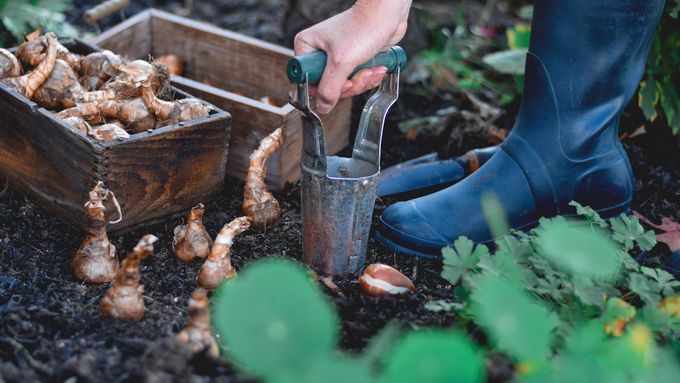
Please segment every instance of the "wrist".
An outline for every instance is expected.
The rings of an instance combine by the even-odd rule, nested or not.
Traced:
[[[363,18],[375,18],[377,14],[381,17],[387,17],[392,19],[396,22],[407,22],[409,12],[412,0],[357,0],[350,10],[353,13],[358,17]]]

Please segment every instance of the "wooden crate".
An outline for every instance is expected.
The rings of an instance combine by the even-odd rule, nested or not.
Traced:
[[[278,127],[283,127],[284,145],[280,151],[271,157],[267,164],[267,181],[270,188],[279,189],[287,183],[299,180],[302,138],[300,114],[288,103],[288,82],[285,72],[286,64],[293,54],[292,50],[205,24],[152,9],[135,16],[94,38],[92,42],[101,47],[134,58],[146,58],[169,54],[179,55],[184,61],[184,72],[182,77],[173,76],[172,81],[174,85],[229,112],[232,116],[232,131],[227,173],[232,176],[243,179],[246,173],[249,155],[257,146],[260,140]],[[348,145],[351,108],[351,100],[347,99],[340,102],[331,114],[323,116],[328,154],[334,154]],[[279,106],[272,106],[259,100],[263,97],[271,97]]]
[[[97,142],[4,84],[0,84],[0,173],[7,176],[11,185],[74,227],[83,228],[87,225],[84,204],[88,198],[88,192],[99,179],[114,193],[121,205],[123,217],[122,222],[108,226],[111,231],[120,231],[143,222],[153,222],[167,215],[184,211],[199,202],[206,202],[220,192],[224,186],[230,131],[230,114],[216,108],[206,117],[131,135],[129,139],[110,142]],[[95,48],[85,43],[76,41],[66,46],[76,53],[89,53]],[[185,92],[173,88],[177,98],[190,97]],[[110,219],[117,218],[113,212]]]

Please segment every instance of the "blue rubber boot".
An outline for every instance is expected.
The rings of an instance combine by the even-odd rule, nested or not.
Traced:
[[[575,213],[568,203],[573,200],[592,207],[606,218],[625,212],[629,209],[632,197],[632,172],[625,152],[617,137],[620,114],[634,94],[642,75],[648,51],[664,6],[664,0],[540,0],[535,2],[530,46],[526,64],[524,90],[521,108],[514,128],[498,152],[484,166],[464,180],[448,188],[427,196],[392,205],[381,216],[377,239],[389,249],[408,255],[430,257],[440,257],[441,248],[463,234],[479,244],[493,240],[481,209],[480,197],[487,192],[494,193],[501,201],[511,226],[516,229],[527,229],[535,225],[539,217]]]

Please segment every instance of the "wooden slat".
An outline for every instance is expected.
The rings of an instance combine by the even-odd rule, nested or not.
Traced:
[[[249,154],[259,146],[259,141],[278,127],[284,124],[285,116],[280,113],[281,109],[222,90],[182,78],[174,82],[178,87],[214,105],[223,110],[228,110],[232,116],[232,125],[230,151],[228,161],[227,174],[240,179],[244,179],[249,162]],[[277,161],[268,161],[267,181],[272,187],[276,186],[282,172]]]
[[[141,133],[130,139],[107,147],[104,154],[104,169],[103,176],[108,188],[116,193],[123,212],[123,222],[111,226],[112,231],[182,211],[200,202],[207,202],[223,189],[229,138],[229,117],[223,112],[208,118],[194,121],[181,126],[174,126],[158,129],[148,133]]]
[[[70,225],[83,227],[85,223],[85,217],[83,205],[87,200],[89,190],[93,185],[103,160],[103,146],[93,143],[80,132],[57,119],[48,111],[39,107],[3,84],[0,84],[0,110],[2,114],[0,121],[0,173],[7,175],[13,187],[25,194],[44,208],[59,216]]]
[[[106,49],[132,59],[146,59],[153,50],[152,45],[153,40],[151,31],[151,11],[146,11],[132,17],[97,36],[90,40],[94,44],[102,49]]]
[[[152,52],[154,56],[169,54],[179,55],[184,61],[184,76],[236,93],[240,93],[252,99],[259,99],[266,96],[285,102],[287,98],[288,83],[285,73],[287,62],[292,55],[291,51],[282,49],[242,35],[225,31],[200,22],[177,17],[155,10],[151,19],[153,40]]]

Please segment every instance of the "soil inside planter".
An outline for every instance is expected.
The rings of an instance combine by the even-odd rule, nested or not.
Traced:
[[[193,354],[173,338],[183,328],[187,320],[186,307],[201,262],[184,264],[174,256],[171,246],[173,229],[182,219],[171,220],[111,238],[121,260],[144,234],[150,233],[159,237],[154,255],[142,264],[142,283],[145,287],[146,314],[141,321],[132,323],[105,318],[100,314],[98,304],[109,285],[85,285],[75,280],[71,271],[71,257],[83,238],[83,234],[67,226],[10,188],[0,199],[0,381],[17,382],[46,380],[61,381],[74,377],[79,381],[202,381],[243,382],[251,380],[236,372],[226,361],[213,359],[205,353]],[[405,327],[448,327],[456,320],[453,313],[427,311],[423,305],[430,300],[453,299],[452,286],[439,276],[441,265],[434,261],[417,261],[387,251],[370,239],[366,263],[381,262],[396,267],[415,280],[418,292],[408,295],[374,298],[363,296],[354,277],[335,280],[339,290],[332,290],[320,284],[337,307],[342,323],[341,348],[358,351],[389,321],[395,320]],[[649,134],[624,142],[636,175],[633,209],[658,222],[663,215],[680,220],[680,156],[673,138],[667,136],[664,129],[649,129]],[[252,261],[269,256],[286,256],[300,261],[302,255],[299,189],[298,185],[292,185],[276,195],[285,211],[282,220],[267,232],[248,231],[235,239],[233,261],[238,270]],[[404,93],[390,115],[383,143],[383,165],[387,166],[409,158],[444,149],[438,138],[424,133],[411,141],[397,129],[396,123],[415,116],[424,116],[451,105],[460,106],[460,100],[450,95],[436,95],[431,99]],[[206,204],[205,225],[213,238],[223,224],[240,215],[243,183],[230,178],[221,198]],[[489,361],[489,380],[506,382],[512,375],[512,368],[503,356],[493,356]],[[652,266],[669,253],[666,246],[657,245],[646,259]],[[509,129],[514,118],[510,109],[498,127]],[[377,218],[390,201],[378,201],[373,218]],[[363,104],[363,99],[357,98],[355,111]],[[672,144],[666,153],[657,149],[668,146],[669,140]],[[0,177],[0,191],[5,184]]]

